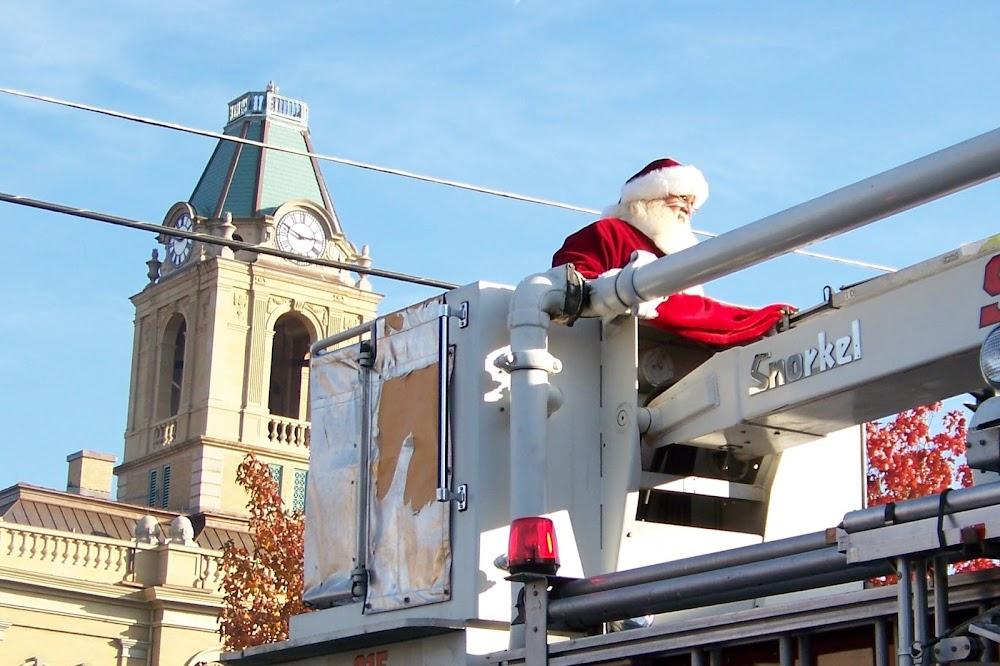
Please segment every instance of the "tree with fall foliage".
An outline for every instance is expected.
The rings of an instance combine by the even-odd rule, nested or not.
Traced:
[[[253,553],[231,541],[224,546],[222,562],[224,598],[220,618],[220,633],[227,651],[288,639],[288,621],[291,616],[310,611],[302,604],[304,537],[304,515],[302,511],[288,512],[281,498],[278,485],[268,466],[249,452],[237,470],[237,482],[248,492],[249,530],[254,546]]]
[[[866,483],[867,506],[875,506],[940,493],[950,488],[971,486],[973,482],[972,472],[965,461],[966,418],[960,410],[952,410],[943,415],[943,429],[932,433],[931,419],[942,410],[942,402],[937,402],[899,413],[889,421],[864,424],[868,463]],[[955,572],[979,570],[994,566],[991,560],[973,560],[955,565]]]
[[[864,424],[868,459],[867,480],[867,502],[869,507],[939,493],[951,487],[966,487],[972,485],[971,471],[964,460],[966,430],[966,419],[960,410],[953,410],[943,414],[943,430],[931,433],[931,417],[942,410],[942,402],[938,402],[899,413],[890,421]]]

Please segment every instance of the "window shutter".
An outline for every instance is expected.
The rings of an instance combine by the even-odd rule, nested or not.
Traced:
[[[171,475],[171,466],[168,464],[163,466],[163,478],[162,482],[163,484],[161,498],[161,508],[167,508],[169,504],[170,481]]]
[[[292,502],[294,511],[305,511],[307,484],[308,471],[304,470],[295,470]]]
[[[149,471],[149,477],[148,500],[147,504],[150,508],[156,506],[158,474],[156,468]]]
[[[277,491],[280,496],[282,489],[282,475],[283,469],[281,465],[273,464],[269,464],[268,467],[271,473],[272,478],[277,485]]]

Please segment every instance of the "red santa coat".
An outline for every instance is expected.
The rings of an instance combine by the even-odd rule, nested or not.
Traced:
[[[775,304],[758,309],[749,308],[723,303],[707,297],[679,292],[671,296],[657,306],[657,317],[650,321],[653,325],[685,338],[721,347],[745,344],[758,339],[781,319],[784,310],[792,310],[791,305]],[[570,263],[586,278],[593,279],[612,269],[625,267],[634,250],[645,250],[659,257],[665,256],[650,238],[625,221],[615,218],[604,218],[569,236],[553,257],[553,267]]]

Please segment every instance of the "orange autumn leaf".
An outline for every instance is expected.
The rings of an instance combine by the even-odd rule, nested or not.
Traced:
[[[224,548],[222,562],[224,599],[219,619],[220,633],[227,651],[288,639],[288,618],[311,610],[302,604],[304,539],[304,515],[301,511],[287,512],[280,496],[279,488],[267,465],[249,452],[237,470],[237,482],[248,491],[249,531],[254,544],[253,553],[229,541]]]

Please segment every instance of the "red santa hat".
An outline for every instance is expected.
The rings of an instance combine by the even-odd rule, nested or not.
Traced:
[[[671,195],[693,197],[693,209],[697,210],[708,197],[708,184],[701,171],[690,165],[684,165],[671,158],[664,158],[653,161],[629,179],[622,188],[620,204],[634,201],[658,199]]]

